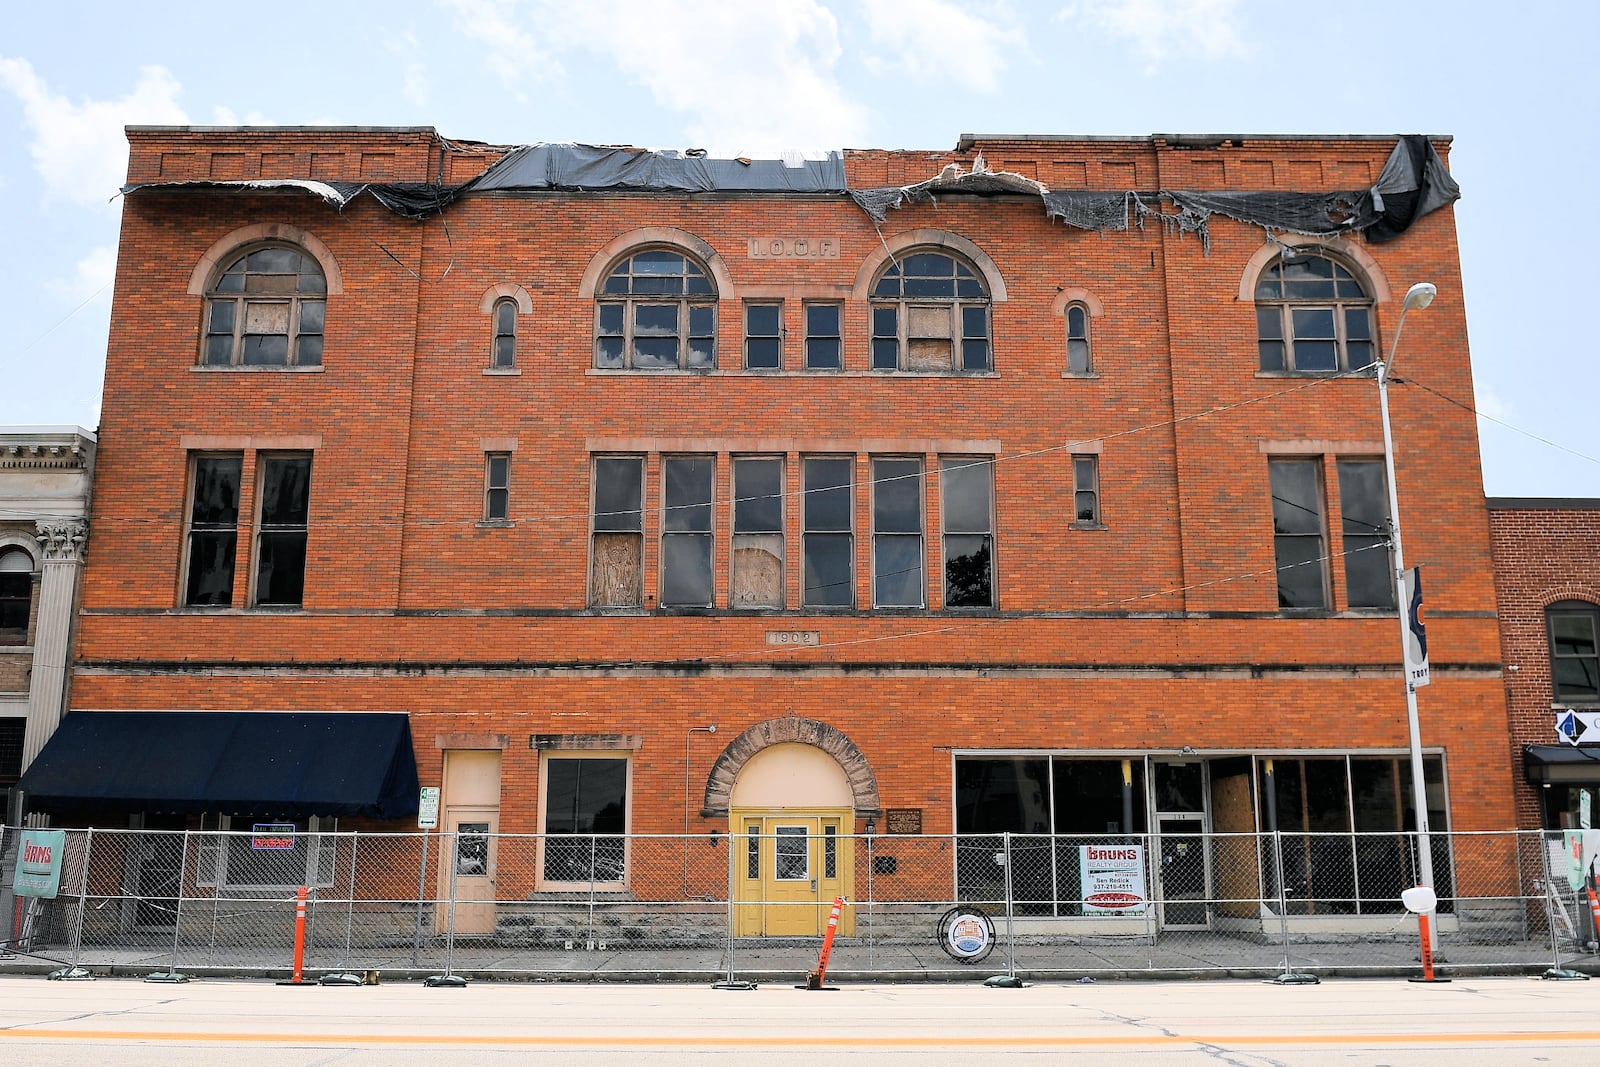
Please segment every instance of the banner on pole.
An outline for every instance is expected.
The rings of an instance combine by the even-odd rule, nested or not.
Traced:
[[[1426,635],[1425,616],[1419,568],[1413,567],[1402,573],[1402,587],[1406,603],[1407,621],[1404,645],[1405,670],[1408,684],[1414,689],[1430,684],[1430,672]]]

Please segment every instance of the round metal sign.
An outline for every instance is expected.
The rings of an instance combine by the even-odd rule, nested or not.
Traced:
[[[937,935],[942,948],[953,958],[968,963],[981,961],[993,950],[996,940],[993,922],[985,912],[966,905],[956,905],[943,914],[938,922]]]

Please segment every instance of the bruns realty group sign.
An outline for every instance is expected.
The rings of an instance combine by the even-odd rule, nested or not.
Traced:
[[[1144,847],[1137,844],[1102,845],[1080,845],[1080,865],[1083,909],[1085,914],[1115,914],[1134,915],[1143,914],[1147,903],[1145,891]]]
[[[36,830],[30,829],[22,832],[17,864],[14,875],[13,890],[17,896],[29,896],[53,899],[58,894],[65,841],[65,830]]]

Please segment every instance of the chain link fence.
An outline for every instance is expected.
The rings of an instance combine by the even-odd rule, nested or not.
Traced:
[[[1418,881],[1419,839],[1410,834],[925,835],[849,835],[780,826],[777,833],[587,836],[456,833],[305,833],[290,825],[261,824],[246,832],[68,829],[54,898],[10,895],[20,831],[0,828],[6,906],[0,956],[28,963],[127,973],[290,973],[294,960],[297,890],[305,886],[304,972],[452,973],[512,977],[741,979],[802,974],[814,966],[835,897],[843,899],[830,966],[834,974],[904,978],[1007,972],[1038,977],[1108,974],[1210,975],[1281,973],[1356,974],[1417,968],[1419,927],[1399,896]],[[1559,834],[1505,832],[1430,836],[1437,897],[1435,961],[1447,970],[1512,972],[1598,965],[1589,895],[1570,886],[1567,854]]]

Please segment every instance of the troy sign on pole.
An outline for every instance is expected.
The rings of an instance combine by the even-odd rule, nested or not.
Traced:
[[[1414,567],[1405,571],[1402,577],[1402,586],[1407,614],[1407,629],[1405,637],[1405,665],[1407,682],[1414,689],[1429,684],[1430,676],[1422,591],[1419,569]]]

